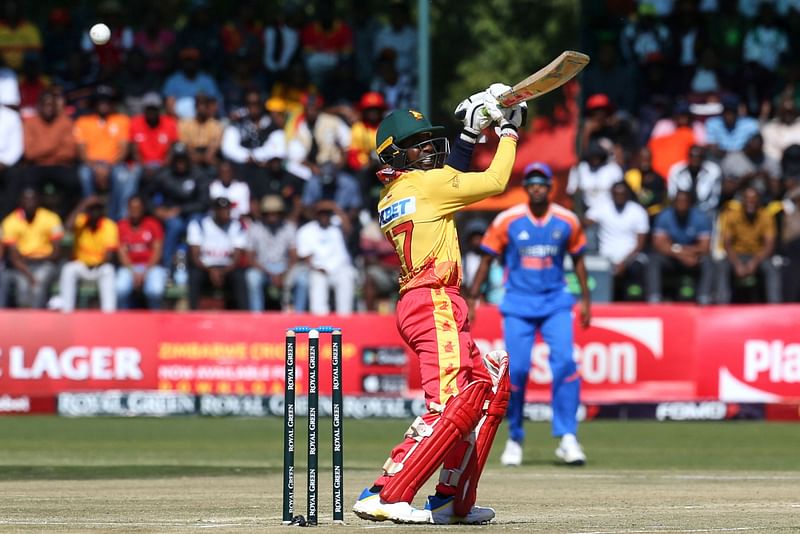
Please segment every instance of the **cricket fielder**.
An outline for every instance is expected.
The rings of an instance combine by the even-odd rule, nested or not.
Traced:
[[[590,321],[590,297],[583,254],[587,241],[578,219],[572,212],[548,200],[552,182],[552,172],[546,164],[535,162],[527,166],[523,175],[523,183],[530,202],[512,207],[498,214],[484,236],[481,247],[486,254],[482,259],[468,294],[471,310],[475,306],[493,258],[501,255],[506,271],[505,294],[500,306],[505,342],[509,355],[511,394],[508,408],[509,438],[501,458],[501,464],[516,466],[522,464],[523,425],[525,396],[535,335],[538,330],[549,347],[549,360],[552,377],[552,435],[561,439],[555,454],[568,465],[584,465],[586,457],[576,437],[580,386],[580,377],[573,355],[572,310],[575,298],[567,291],[562,263],[567,252],[571,255],[581,291],[581,323],[588,328]]]
[[[494,509],[475,506],[477,484],[497,429],[506,411],[509,389],[506,353],[498,350],[482,358],[471,338],[467,316],[467,304],[460,295],[461,272],[459,244],[453,214],[467,205],[502,192],[508,183],[515,157],[518,128],[524,119],[525,104],[500,109],[494,96],[509,88],[497,83],[484,93],[479,93],[458,104],[465,126],[447,163],[449,145],[440,127],[434,127],[421,113],[411,110],[396,110],[384,119],[377,130],[377,152],[384,167],[377,175],[385,185],[378,206],[380,227],[394,246],[401,262],[400,297],[397,307],[397,327],[404,340],[418,356],[427,412],[411,424],[403,441],[393,449],[374,485],[363,491],[353,508],[360,518],[377,521],[389,520],[399,523],[486,523],[495,517]],[[466,172],[476,138],[491,121],[500,128],[500,142],[494,158],[486,172]],[[417,492],[441,465],[436,494],[429,497],[424,510],[410,505]]]

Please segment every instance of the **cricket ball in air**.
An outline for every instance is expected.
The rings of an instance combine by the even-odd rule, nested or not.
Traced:
[[[107,25],[103,23],[99,23],[92,26],[89,32],[89,36],[93,43],[97,45],[101,45],[106,44],[109,40],[111,35],[111,31]]]

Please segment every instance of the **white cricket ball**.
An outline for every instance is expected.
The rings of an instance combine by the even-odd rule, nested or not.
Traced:
[[[101,45],[106,44],[110,40],[111,32],[108,26],[102,23],[99,23],[92,26],[89,32],[90,38],[94,44]]]

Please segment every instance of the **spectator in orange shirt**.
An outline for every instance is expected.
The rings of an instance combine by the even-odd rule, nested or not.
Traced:
[[[685,160],[691,146],[703,143],[703,128],[692,122],[692,116],[688,102],[683,101],[677,103],[673,111],[673,119],[663,119],[657,122],[653,130],[648,146],[652,155],[652,169],[662,176],[668,176],[671,167],[675,164]]]
[[[8,248],[8,258],[12,268],[9,274],[11,284],[15,289],[16,305],[20,308],[44,308],[47,302],[49,288],[57,273],[56,262],[59,256],[60,241],[64,233],[60,217],[53,212],[40,206],[38,194],[31,188],[27,188],[23,191],[20,201],[19,208],[7,216],[2,223],[3,244]]]
[[[29,185],[41,191],[45,185],[51,184],[56,192],[53,206],[47,205],[64,216],[70,212],[78,200],[80,193],[80,185],[77,177],[75,164],[77,153],[77,149],[73,131],[73,121],[58,107],[56,93],[49,89],[41,94],[36,114],[25,119],[23,124],[24,138],[24,160],[27,164],[20,173],[22,178],[12,185],[10,193],[16,199],[24,185]]]
[[[111,192],[107,215],[116,221],[123,216],[128,199],[136,189],[136,177],[128,168],[125,162],[128,152],[130,121],[126,115],[115,113],[112,108],[114,92],[109,86],[98,86],[94,96],[94,105],[95,113],[80,117],[75,124],[75,137],[78,144],[78,151],[80,163],[79,176],[84,197],[88,197],[98,192]]]
[[[24,54],[29,51],[38,52],[42,47],[41,36],[36,26],[22,17],[18,3],[12,0],[7,0],[0,24],[0,53],[4,56],[7,65],[18,72],[22,66]]]
[[[130,125],[130,135],[133,158],[137,165],[138,180],[150,180],[158,170],[166,164],[172,146],[178,139],[177,123],[175,118],[161,113],[162,100],[160,95],[154,91],[143,96],[142,103],[144,110],[143,114],[132,117]]]
[[[80,280],[96,281],[98,285],[101,311],[112,312],[116,310],[115,272],[112,262],[119,245],[118,229],[116,223],[103,215],[104,207],[102,200],[94,195],[84,199],[69,216],[66,226],[74,232],[74,259],[62,267],[59,285],[62,303],[62,311],[70,312],[75,309],[78,284]]]

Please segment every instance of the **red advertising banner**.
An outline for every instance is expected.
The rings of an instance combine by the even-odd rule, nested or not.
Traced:
[[[50,397],[62,392],[127,391],[160,391],[204,395],[275,395],[283,393],[285,329],[300,325],[331,325],[343,328],[344,392],[349,395],[409,395],[419,388],[416,358],[407,351],[397,332],[394,317],[369,314],[323,318],[300,315],[228,313],[117,313],[79,312],[68,315],[46,312],[6,310],[0,314],[0,412],[25,411],[27,399]],[[575,325],[575,353],[583,378],[584,403],[686,402],[702,400],[779,403],[800,400],[800,305],[702,308],[691,306],[597,305],[591,328],[584,330]],[[502,320],[495,307],[480,307],[472,334],[483,352],[503,347]],[[528,401],[548,402],[550,378],[546,345],[539,343],[533,348]],[[320,392],[330,392],[330,342],[327,335],[321,335]],[[297,381],[299,393],[304,392],[307,343],[299,335]]]
[[[205,394],[269,395],[283,392],[285,332],[287,328],[304,325],[315,326],[327,322],[343,328],[343,388],[345,393],[402,393],[406,391],[407,359],[403,343],[396,330],[394,318],[386,316],[358,315],[346,319],[270,314],[259,315],[230,313],[194,314],[133,312],[112,314],[81,312],[68,315],[28,311],[3,311],[0,315],[0,392],[10,395],[44,395],[62,392],[113,390],[158,390]],[[330,337],[322,334],[320,344],[320,392],[330,392]],[[304,391],[306,378],[307,343],[305,335],[297,335],[297,385],[299,394]]]
[[[699,334],[695,350],[702,363],[697,369],[698,396],[713,397],[724,401],[778,403],[785,399],[800,399],[800,306],[783,306],[768,314],[763,313],[769,308],[743,306],[730,313],[724,309],[706,308],[698,319]]]
[[[695,355],[691,349],[695,340],[695,308],[691,306],[647,306],[616,305],[594,307],[591,327],[583,330],[575,320],[575,357],[579,364],[583,381],[582,398],[583,402],[639,402],[645,400],[691,400],[697,397],[694,366]],[[504,348],[501,316],[495,307],[481,307],[478,311],[472,334],[482,352]],[[549,400],[551,377],[547,360],[549,352],[547,345],[540,341],[535,344],[531,357],[532,363],[527,397],[529,401],[545,402]]]

